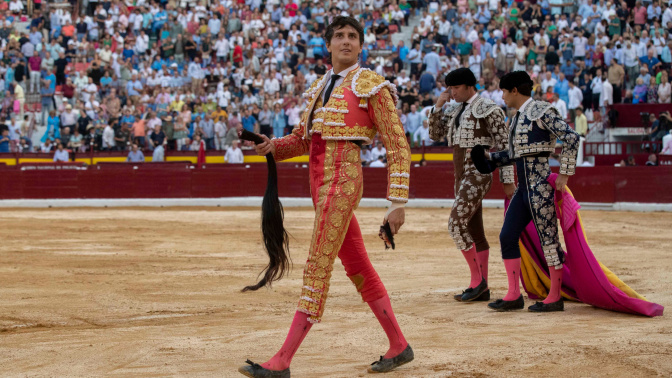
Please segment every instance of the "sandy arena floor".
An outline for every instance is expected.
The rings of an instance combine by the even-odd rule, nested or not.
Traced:
[[[167,209],[87,209],[1,210],[0,221],[3,236],[0,251],[0,376],[200,376],[237,377],[236,369],[248,358],[261,364],[282,345],[298,301],[302,264],[305,260],[312,227],[313,209],[287,209],[286,224],[294,239],[291,244],[295,266],[290,275],[271,289],[245,294],[238,292],[245,284],[251,284],[266,262],[261,246],[258,209],[173,208]],[[389,291],[398,320],[415,351],[416,360],[386,377],[507,376],[590,376],[627,377],[672,375],[672,316],[648,318],[605,311],[578,303],[568,303],[565,312],[541,315],[526,312],[493,313],[483,304],[461,304],[450,298],[468,282],[468,267],[447,234],[448,209],[409,209],[396,251],[385,251],[376,233],[384,209],[361,209],[356,212],[373,262]],[[641,294],[668,307],[672,305],[672,257],[672,215],[663,213],[630,213],[582,211],[590,244],[598,258]],[[337,263],[323,323],[314,327],[293,360],[293,377],[365,377],[367,366],[387,350],[386,336]],[[490,286],[496,299],[505,293],[506,279],[499,253],[498,236],[503,210],[485,210],[486,228],[492,247]]]

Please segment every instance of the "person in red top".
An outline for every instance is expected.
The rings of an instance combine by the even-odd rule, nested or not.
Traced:
[[[75,32],[75,28],[69,20],[66,20],[66,25],[63,26],[61,31],[62,35],[66,37],[71,38],[73,37]]]
[[[31,92],[40,90],[40,86],[41,74],[40,68],[42,60],[39,56],[37,51],[35,51],[32,57],[29,58],[28,63],[29,68],[30,72],[30,86],[29,88]]]
[[[298,9],[298,5],[292,0],[291,3],[287,4],[286,6],[286,10],[289,11],[289,15],[292,17],[295,17]]]
[[[72,82],[72,78],[67,78],[66,83],[60,87],[63,94],[63,97],[71,104],[73,103],[73,99],[75,95],[75,87]]]
[[[233,58],[234,63],[242,63],[243,61],[243,52],[242,47],[237,43],[239,42],[234,42],[235,46],[234,45]]]

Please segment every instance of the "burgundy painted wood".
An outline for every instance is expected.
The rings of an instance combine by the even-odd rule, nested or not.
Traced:
[[[233,165],[211,164],[202,169],[195,168],[193,164],[178,163],[154,164],[109,163],[86,167],[80,164],[44,164],[0,165],[0,199],[95,198],[203,198],[263,196],[267,179],[266,164]],[[672,166],[650,167],[646,166],[630,167],[580,167],[568,183],[578,201],[608,203],[619,202],[672,203]],[[444,199],[454,198],[453,166],[449,163],[432,163],[424,167],[411,167],[411,198]],[[302,164],[282,163],[278,165],[279,179],[279,192],[282,197],[310,197],[309,170]],[[364,198],[384,198],[387,186],[387,170],[379,168],[364,168]],[[486,197],[490,199],[504,198],[504,194],[496,172],[493,187]]]
[[[644,113],[655,114],[657,118],[660,112],[667,111],[672,111],[672,104],[614,104],[612,108],[618,112],[618,119],[616,123],[616,127],[644,127],[642,123],[640,113]]]

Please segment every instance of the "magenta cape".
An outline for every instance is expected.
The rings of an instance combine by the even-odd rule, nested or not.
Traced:
[[[580,207],[569,190],[564,194],[556,191],[555,203],[558,219],[563,231],[567,255],[564,267],[562,293],[563,297],[606,309],[621,312],[649,316],[663,316],[664,306],[650,302],[630,288],[597,260],[588,245],[579,213]],[[531,222],[526,228],[520,238],[521,260],[521,276],[525,290],[531,299],[546,298],[550,285],[549,272],[535,227]],[[554,188],[557,174],[551,174],[548,181]],[[505,200],[505,207],[508,208],[509,201]]]

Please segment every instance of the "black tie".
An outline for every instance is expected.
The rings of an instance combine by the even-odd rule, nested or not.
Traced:
[[[340,76],[336,74],[332,74],[331,76],[331,80],[326,92],[325,91],[325,95],[323,103],[326,104],[328,101],[331,95],[333,89],[336,82],[340,77]]]
[[[460,119],[467,105],[468,105],[467,102],[464,102],[463,101],[462,106],[457,116],[455,124],[456,124],[456,128],[459,128],[460,124]]]
[[[520,113],[521,112],[517,111],[512,120],[511,125],[510,123],[509,143],[510,159],[514,159],[514,143],[513,143],[515,136],[516,132],[516,128]]]

